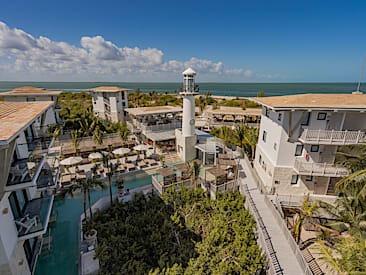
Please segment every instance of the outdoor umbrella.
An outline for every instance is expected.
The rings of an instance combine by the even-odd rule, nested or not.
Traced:
[[[149,145],[142,144],[138,145],[132,148],[135,150],[138,151],[145,151],[151,148],[151,146]]]
[[[66,165],[74,165],[79,163],[84,159],[80,157],[70,157],[68,158],[67,158],[61,161],[60,164],[65,166]]]
[[[131,150],[128,148],[117,148],[119,149],[115,149],[113,152],[113,154],[118,155],[124,155],[130,152]]]
[[[103,155],[102,154],[98,152],[94,152],[94,153],[89,154],[88,158],[89,160],[93,160],[102,159],[103,157]]]

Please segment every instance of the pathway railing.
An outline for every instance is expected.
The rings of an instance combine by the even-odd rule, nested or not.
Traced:
[[[245,205],[249,210],[255,218],[256,222],[258,241],[259,239],[259,244],[265,251],[266,256],[268,261],[267,262],[269,266],[269,274],[284,274],[282,267],[281,267],[272,243],[271,238],[261,217],[252,198],[247,185],[245,183],[242,188],[247,199],[246,200]]]

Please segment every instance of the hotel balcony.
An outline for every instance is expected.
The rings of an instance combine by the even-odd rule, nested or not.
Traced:
[[[305,129],[302,133],[299,139],[302,143],[307,144],[333,145],[346,145],[357,144],[366,142],[366,136],[364,132],[360,131],[351,131],[343,130],[345,131],[325,130],[313,130]]]
[[[49,197],[47,197],[30,200],[25,206],[21,216],[14,221],[18,231],[18,239],[23,240],[30,239],[35,237],[40,236],[46,233],[54,199],[54,195]]]
[[[294,169],[297,174],[301,175],[316,176],[337,177],[343,177],[348,176],[349,172],[346,168],[332,164],[326,163],[319,163],[307,162],[301,161],[296,159],[295,162]]]
[[[12,191],[38,185],[36,182],[43,169],[43,164],[47,161],[46,154],[53,142],[53,138],[45,138],[43,139],[33,139],[33,143],[17,144],[18,150],[24,151],[29,153],[29,156],[26,158],[18,160],[13,160],[10,169],[7,181],[5,188],[6,191]]]

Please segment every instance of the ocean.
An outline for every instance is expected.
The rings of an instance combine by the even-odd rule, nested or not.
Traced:
[[[249,97],[256,96],[259,91],[264,91],[265,96],[296,94],[307,93],[350,93],[356,90],[357,83],[197,83],[200,88],[200,93],[207,93],[208,91],[214,95],[223,96],[236,96]],[[182,83],[163,83],[155,82],[153,83],[139,82],[70,82],[0,82],[0,93],[11,90],[17,87],[26,86],[31,86],[40,87],[51,90],[59,90],[76,92],[85,91],[91,88],[99,86],[117,86],[134,89],[138,88],[143,92],[151,92],[149,91],[164,92],[168,91],[171,92],[178,90]],[[363,84],[362,83],[361,88],[362,90]]]

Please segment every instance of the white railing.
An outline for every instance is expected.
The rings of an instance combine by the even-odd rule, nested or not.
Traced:
[[[184,184],[186,187],[191,188],[192,188],[191,181],[190,179],[186,180],[178,181],[168,185],[164,185],[157,180],[153,175],[152,177],[152,183],[155,188],[159,193],[159,194],[163,194],[169,187],[176,186],[178,187],[178,191],[181,184]]]
[[[313,130],[305,129],[301,135],[299,139],[304,143],[317,144],[333,144],[337,145],[356,144],[366,142],[366,136],[364,132],[360,131],[352,131],[344,130],[346,131],[326,130]]]
[[[210,190],[214,192],[216,194],[217,192],[221,192],[219,193],[223,194],[234,191],[235,187],[235,182],[236,181],[232,180],[230,181],[229,181],[219,185],[217,185],[214,183],[210,183]]]
[[[294,167],[297,173],[301,175],[327,176],[338,177],[343,177],[348,175],[349,171],[345,168],[337,165],[326,163],[324,163],[304,162],[296,159]]]
[[[173,121],[169,123],[162,124],[156,125],[152,125],[148,126],[145,124],[134,119],[133,122],[134,126],[139,129],[143,132],[147,133],[150,132],[157,132],[161,131],[174,130],[182,127],[182,121]]]

